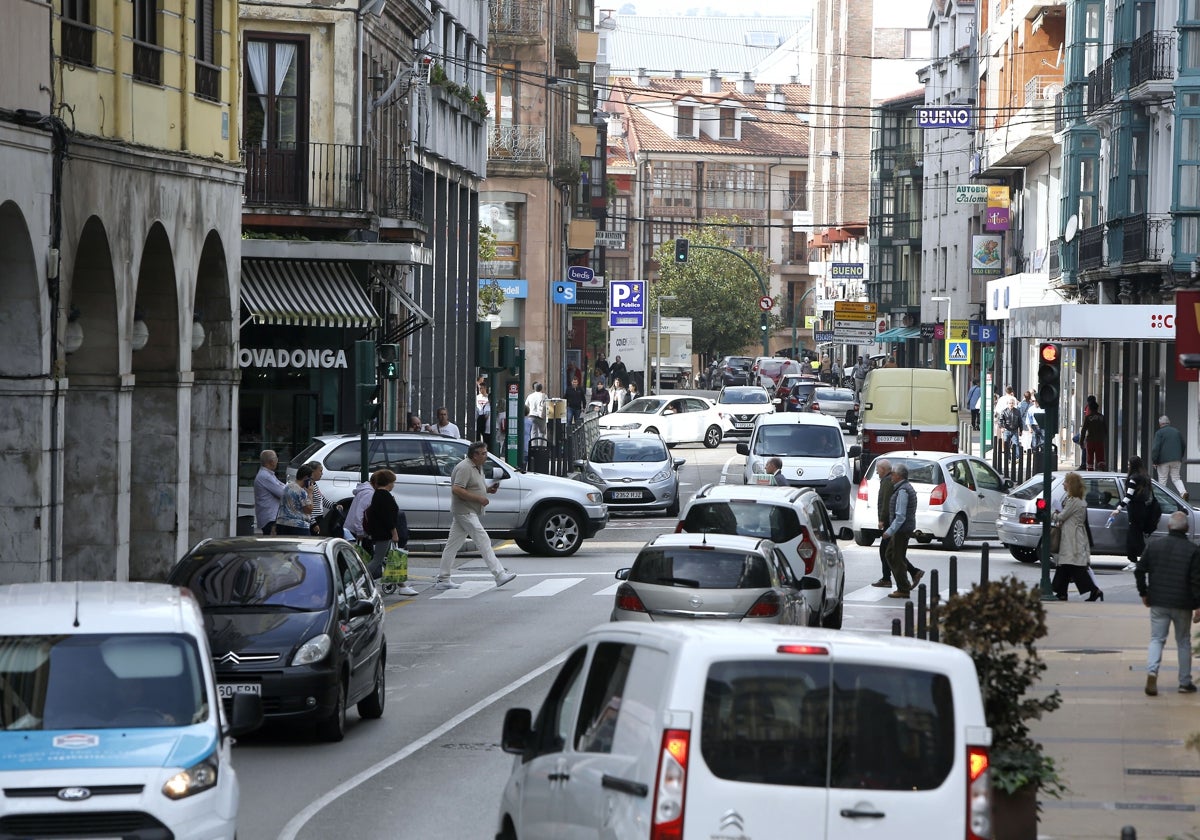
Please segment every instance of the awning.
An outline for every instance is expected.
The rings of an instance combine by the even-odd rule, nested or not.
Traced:
[[[920,337],[921,332],[919,327],[907,328],[900,327],[890,329],[878,334],[876,338],[876,342],[885,343],[897,342]]]
[[[312,261],[243,259],[241,276],[241,299],[249,314],[249,320],[262,324],[354,328],[365,328],[378,326],[380,319],[364,290],[345,263]]]

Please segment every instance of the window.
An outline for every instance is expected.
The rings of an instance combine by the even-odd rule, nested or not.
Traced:
[[[984,490],[988,490],[1000,493],[1005,492],[1003,479],[996,472],[986,465],[971,460],[970,464],[979,488]]]
[[[583,62],[575,72],[574,101],[574,122],[579,125],[591,125],[595,109],[593,98],[594,76],[594,65]]]
[[[517,67],[513,65],[490,66],[485,83],[490,113],[488,119],[495,126],[506,127],[514,125],[514,105],[516,94]]]
[[[772,570],[761,554],[732,550],[695,549],[681,546],[664,548],[648,547],[640,552],[628,576],[629,582],[661,585],[664,580],[684,581],[689,589],[757,589],[775,586],[778,581],[772,581]],[[762,529],[769,529],[769,510],[763,509],[760,514],[763,520]],[[756,531],[754,527],[746,526],[747,531]]]
[[[629,219],[629,198],[625,196],[617,196],[609,199],[609,210],[606,229],[611,232],[627,232]]]
[[[905,59],[927,59],[931,57],[931,34],[928,29],[906,29],[905,34]]]
[[[695,164],[678,162],[659,162],[653,165],[651,182],[652,190],[652,203],[667,206],[692,207],[694,203],[695,177]]]
[[[1181,42],[1180,57],[1180,76],[1200,74],[1200,0],[1185,0],[1181,5],[1179,24]]]
[[[196,95],[201,98],[212,101],[219,101],[220,72],[216,47],[216,0],[199,0],[196,9],[195,23],[196,27],[196,75],[195,79]]]
[[[707,205],[714,210],[733,209],[765,210],[767,201],[766,166],[756,164],[714,164],[707,165],[704,172]]]
[[[736,136],[736,109],[731,107],[724,107],[719,109],[719,123],[720,139],[734,139]]]
[[[61,47],[63,60],[78,66],[94,67],[94,27],[92,23],[91,0],[63,0],[61,19]]]
[[[1138,125],[1133,128],[1130,138],[1130,167],[1128,173],[1128,208],[1130,216],[1147,212],[1148,206],[1146,193],[1148,184],[1149,150],[1149,135],[1148,126]]]
[[[804,211],[808,209],[808,179],[806,170],[797,171],[793,170],[788,173],[788,193],[783,210]]]
[[[1195,255],[1200,249],[1200,208],[1200,90],[1181,89],[1177,92],[1176,131],[1176,159],[1174,196],[1176,260],[1186,259],[1186,255]],[[1191,0],[1197,4],[1200,0]]]
[[[587,651],[586,647],[577,649],[569,658],[556,678],[538,714],[534,729],[539,738],[533,749],[536,754],[541,755],[563,751],[571,734],[583,687],[583,666]]]
[[[516,277],[519,271],[520,259],[519,233],[521,204],[514,202],[480,202],[480,216],[482,223],[488,225],[496,237],[496,254],[493,260],[482,263],[480,268],[481,276],[496,277]]]
[[[584,32],[590,32],[594,31],[594,0],[575,0],[576,24],[578,30]]]
[[[597,645],[581,700],[575,732],[575,748],[577,752],[611,753],[623,696],[635,649],[634,645],[606,642]]]
[[[677,106],[677,120],[676,137],[688,138],[695,137],[694,112],[695,110],[693,106],[683,105]]]
[[[134,28],[133,78],[138,81],[158,85],[162,85],[162,46],[159,40],[158,17],[159,19],[158,0],[133,0]]]

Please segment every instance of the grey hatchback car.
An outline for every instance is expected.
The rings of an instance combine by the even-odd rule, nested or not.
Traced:
[[[835,417],[850,434],[857,434],[859,418],[859,403],[855,397],[853,389],[848,388],[825,386],[818,386],[815,390],[809,410]]]
[[[573,463],[579,471],[578,479],[593,485],[601,491],[611,513],[622,511],[664,511],[669,516],[677,516],[680,510],[678,469],[686,463],[685,459],[672,457],[665,443],[656,435],[627,431],[602,434],[593,444],[587,458]]]
[[[1122,513],[1118,515],[1111,528],[1106,527],[1107,519],[1117,508],[1125,492],[1125,474],[1115,472],[1079,472],[1084,484],[1084,499],[1087,505],[1088,522],[1093,539],[1092,555],[1125,556],[1128,516]],[[1038,562],[1042,525],[1037,516],[1037,502],[1042,494],[1042,478],[1038,475],[1016,488],[1003,500],[996,524],[1000,540],[1017,560],[1028,563]],[[1200,543],[1200,512],[1191,506],[1173,491],[1153,481],[1152,487],[1163,513],[1155,534],[1166,535],[1169,516],[1180,509],[1189,515],[1189,539],[1194,543]],[[1059,511],[1064,496],[1063,483],[1067,471],[1052,473],[1051,508]]]

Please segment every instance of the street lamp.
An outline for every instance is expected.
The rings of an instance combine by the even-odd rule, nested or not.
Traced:
[[[656,300],[655,375],[655,394],[661,393],[661,302],[664,300],[672,301],[677,299],[677,296],[671,295],[659,295]]]
[[[952,324],[951,313],[952,298],[945,296],[934,296],[929,299],[934,302],[946,302],[947,306],[946,327],[943,340],[946,347],[951,339]],[[948,355],[944,352],[944,358]]]

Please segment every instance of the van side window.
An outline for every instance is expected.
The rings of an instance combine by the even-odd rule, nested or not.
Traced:
[[[587,652],[587,647],[581,647],[572,653],[559,672],[540,710],[534,727],[536,739],[531,756],[527,754],[526,759],[539,755],[563,751],[571,732],[583,685],[583,667]]]
[[[613,643],[600,643],[597,647],[589,672],[580,707],[576,729],[576,752],[607,753],[611,752],[623,695],[635,649],[633,645]]]

